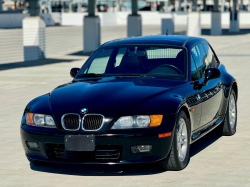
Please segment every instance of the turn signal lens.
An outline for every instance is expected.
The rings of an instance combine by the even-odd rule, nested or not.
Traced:
[[[150,122],[151,120],[149,127],[155,127],[160,126],[163,118],[163,115],[151,115],[149,116],[150,118]]]
[[[34,114],[32,113],[27,113],[26,116],[26,124],[30,125],[34,125],[35,123],[33,120],[33,118]]]
[[[160,134],[158,136],[159,138],[163,138],[166,137],[171,136],[171,132],[166,133]]]

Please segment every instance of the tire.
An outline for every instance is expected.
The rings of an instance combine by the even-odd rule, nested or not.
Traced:
[[[231,136],[235,134],[236,133],[237,119],[237,108],[236,95],[233,89],[232,90],[229,97],[228,101],[228,105],[224,121],[221,128],[222,130],[222,135],[225,136]]]
[[[184,111],[180,111],[178,116],[176,125],[175,125],[173,141],[169,155],[164,159],[160,161],[159,160],[159,165],[162,169],[172,171],[178,171],[184,169],[187,165],[189,161],[190,140],[190,122],[186,115]],[[181,136],[180,135],[179,131],[180,131],[181,122],[183,124]],[[183,150],[183,152],[181,151],[182,155],[183,156],[179,156],[179,150]],[[177,140],[181,138],[181,137],[183,138],[184,136],[185,140],[179,141]],[[186,134],[184,131],[186,126]],[[184,144],[179,144],[181,141]],[[179,145],[179,149],[178,149],[178,145]]]

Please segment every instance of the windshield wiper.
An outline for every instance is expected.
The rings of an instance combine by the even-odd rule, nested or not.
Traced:
[[[100,74],[90,73],[86,73],[88,74],[81,74],[76,77],[101,77],[105,75]]]
[[[129,77],[149,77],[154,78],[156,77],[151,75],[137,74],[122,74],[120,75],[115,75],[113,76],[126,77],[126,76]]]

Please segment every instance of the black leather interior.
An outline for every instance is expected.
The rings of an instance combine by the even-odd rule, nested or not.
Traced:
[[[137,54],[131,51],[129,52],[127,52],[123,57],[119,66],[114,68],[112,72],[113,73],[139,73],[137,74],[143,73],[147,73],[164,64],[167,64],[172,65],[176,67],[183,73],[184,73],[184,51],[179,52],[176,58],[166,58],[152,59],[148,59],[145,54],[145,56],[137,56]],[[138,48],[138,51],[145,51],[139,48]]]

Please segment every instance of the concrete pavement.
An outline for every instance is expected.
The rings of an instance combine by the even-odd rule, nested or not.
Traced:
[[[30,165],[24,154],[20,139],[20,131],[19,131],[21,116],[25,107],[29,101],[36,97],[49,92],[59,85],[72,80],[69,74],[71,67],[81,67],[87,58],[87,56],[68,55],[46,60],[0,65],[0,122],[1,126],[0,135],[0,186],[42,186],[58,186],[62,187],[75,186],[120,186],[141,186],[145,187],[158,186],[225,186],[229,187],[242,186],[250,186],[250,127],[249,123],[250,119],[249,111],[250,99],[249,95],[250,89],[250,76],[249,72],[250,68],[250,34],[226,36],[203,36],[208,39],[218,55],[221,62],[226,65],[227,71],[237,78],[239,89],[238,112],[238,120],[237,133],[231,137],[220,137],[209,134],[197,142],[191,145],[191,158],[189,164],[183,171],[175,172],[164,172],[158,169],[153,165],[98,166],[82,165],[84,166],[66,165],[38,166]]]

